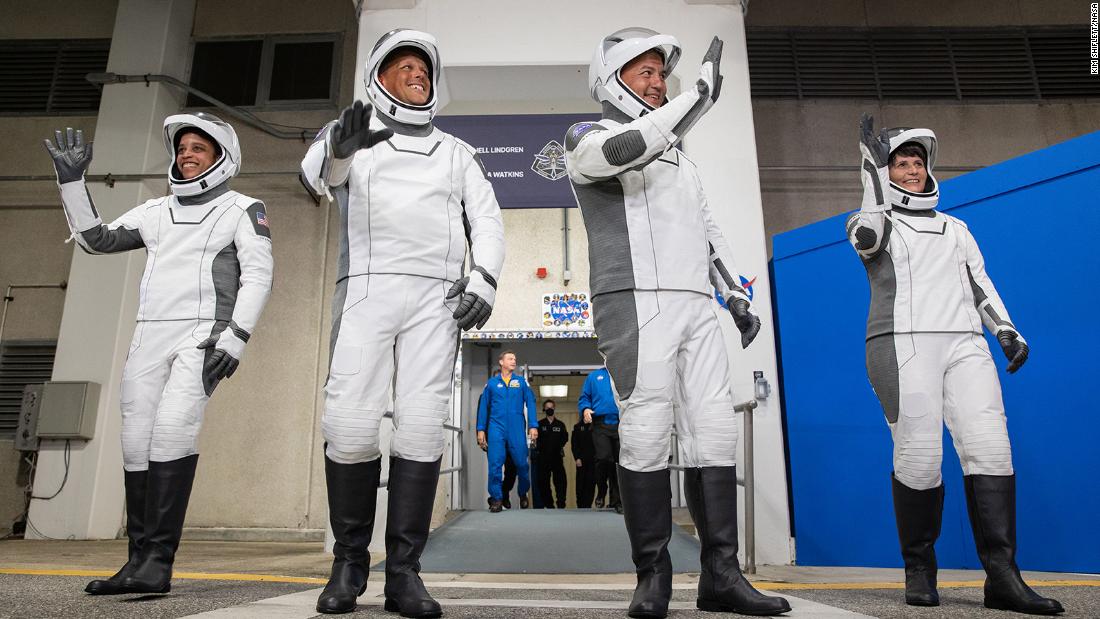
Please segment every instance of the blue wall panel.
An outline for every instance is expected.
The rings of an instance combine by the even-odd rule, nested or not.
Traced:
[[[1028,363],[1014,376],[1004,372],[1005,361],[996,340],[986,334],[1000,371],[1018,484],[1018,561],[1024,570],[1100,572],[1100,413],[1096,385],[1100,383],[1100,322],[1096,317],[1100,302],[1100,136],[1097,132],[941,183],[941,208],[967,222],[985,257],[986,268],[1032,351]],[[844,215],[775,236],[773,263],[799,565],[902,566],[893,515],[890,480],[892,444],[883,414],[865,373],[864,342],[869,293],[865,270],[844,236]],[[959,462],[945,431],[943,468],[946,492],[943,532],[937,547],[941,568],[980,568],[967,518]]]

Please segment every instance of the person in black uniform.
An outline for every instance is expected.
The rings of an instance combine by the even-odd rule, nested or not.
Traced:
[[[595,465],[595,457],[593,439],[593,427],[591,423],[585,423],[582,417],[574,426],[570,441],[571,449],[576,468],[575,489],[577,508],[591,508],[596,484]]]
[[[568,441],[568,432],[563,422],[554,418],[556,403],[549,399],[544,402],[543,410],[545,417],[539,421],[537,445],[540,463],[540,472],[539,481],[544,508],[553,508],[556,502],[557,508],[565,508],[567,481],[563,464],[564,448]],[[553,499],[550,490],[551,480],[553,481],[554,491]]]

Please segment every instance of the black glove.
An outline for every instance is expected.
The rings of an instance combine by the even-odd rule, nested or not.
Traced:
[[[91,163],[93,154],[93,144],[89,142],[85,144],[82,130],[75,131],[71,128],[66,128],[64,137],[60,130],[55,131],[56,146],[48,139],[44,140],[45,147],[52,158],[59,184],[81,180]]]
[[[760,318],[750,311],[750,305],[748,301],[738,298],[728,303],[727,306],[742,336],[741,338],[742,348],[746,348],[755,338],[760,330],[761,324]]]
[[[703,59],[700,77],[697,83],[697,89],[701,95],[710,97],[712,104],[716,101],[720,93],[723,77],[720,73],[720,63],[724,42],[715,35]]]
[[[1006,370],[1011,374],[1016,372],[1027,361],[1029,354],[1029,348],[1025,341],[1014,331],[1010,330],[1002,330],[997,336],[999,342],[1005,355],[1010,360]]]
[[[203,373],[207,383],[215,385],[222,379],[232,377],[239,365],[239,359],[245,343],[235,336],[230,329],[226,329],[221,334],[209,337],[196,347],[200,349],[214,349],[204,362]],[[228,349],[235,349],[236,355],[232,354]],[[228,336],[222,337],[227,332]]]
[[[393,135],[393,131],[387,127],[373,132],[369,127],[372,110],[372,106],[356,100],[353,105],[344,109],[336,123],[331,130],[330,143],[334,157],[342,159],[352,156],[360,149],[369,148],[380,142],[387,140]]]
[[[873,126],[873,116],[866,112],[861,115],[860,126],[860,136],[861,146],[865,156],[869,158],[877,168],[884,168],[888,166],[890,151],[889,137],[885,128],[875,137]]]
[[[480,329],[487,321],[491,315],[495,298],[496,281],[479,267],[475,267],[468,275],[456,281],[446,295],[447,300],[462,295],[458,308],[454,311],[453,316],[458,322],[458,326],[463,330],[468,330],[473,327]]]

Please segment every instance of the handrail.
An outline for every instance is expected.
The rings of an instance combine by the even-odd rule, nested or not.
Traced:
[[[443,475],[462,471],[463,467],[461,465],[459,466],[444,468],[439,471],[439,475]],[[380,481],[379,488],[384,488],[388,487],[388,478],[387,478]]]
[[[734,405],[734,411],[744,413],[744,444],[745,464],[742,478],[736,480],[737,485],[745,487],[745,555],[746,559],[744,573],[756,574],[755,551],[755,512],[753,414],[754,409],[758,407],[758,402],[754,399]],[[683,471],[689,468],[679,463],[679,450],[678,433],[674,428],[670,435],[674,443],[670,456],[669,469],[677,471]]]
[[[442,427],[446,429],[459,434],[463,434],[465,432],[462,428],[449,423],[443,423]],[[391,419],[393,418],[393,411],[388,411],[384,413],[383,417]]]

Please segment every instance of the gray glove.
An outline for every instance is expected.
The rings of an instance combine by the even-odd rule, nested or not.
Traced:
[[[468,275],[456,281],[446,295],[447,300],[462,295],[458,308],[454,311],[453,316],[458,322],[458,326],[465,331],[473,327],[480,329],[487,321],[491,315],[496,289],[496,281],[480,267],[476,267]]]
[[[44,144],[53,161],[59,185],[81,180],[91,163],[93,154],[93,144],[89,142],[85,144],[82,130],[74,130],[70,127],[65,130],[64,136],[60,130],[55,130],[56,147],[48,138],[44,140]]]
[[[741,338],[742,348],[746,348],[756,337],[761,327],[761,321],[759,317],[751,311],[751,307],[748,301],[738,298],[726,304],[742,336]]]
[[[708,50],[704,56],[699,80],[697,82],[697,88],[701,96],[710,96],[712,105],[716,101],[720,93],[723,77],[720,73],[720,63],[724,42],[715,35]]]
[[[352,156],[360,149],[369,148],[380,142],[387,140],[393,135],[393,131],[387,127],[373,132],[369,127],[372,109],[369,103],[364,105],[362,101],[356,101],[353,105],[344,109],[335,125],[331,130],[329,139],[333,156],[339,159],[343,159]]]
[[[1006,369],[1010,374],[1015,372],[1027,361],[1029,354],[1029,347],[1025,341],[1016,332],[1009,329],[1006,329],[999,332],[997,337],[1004,353],[1009,360],[1009,364]]]

